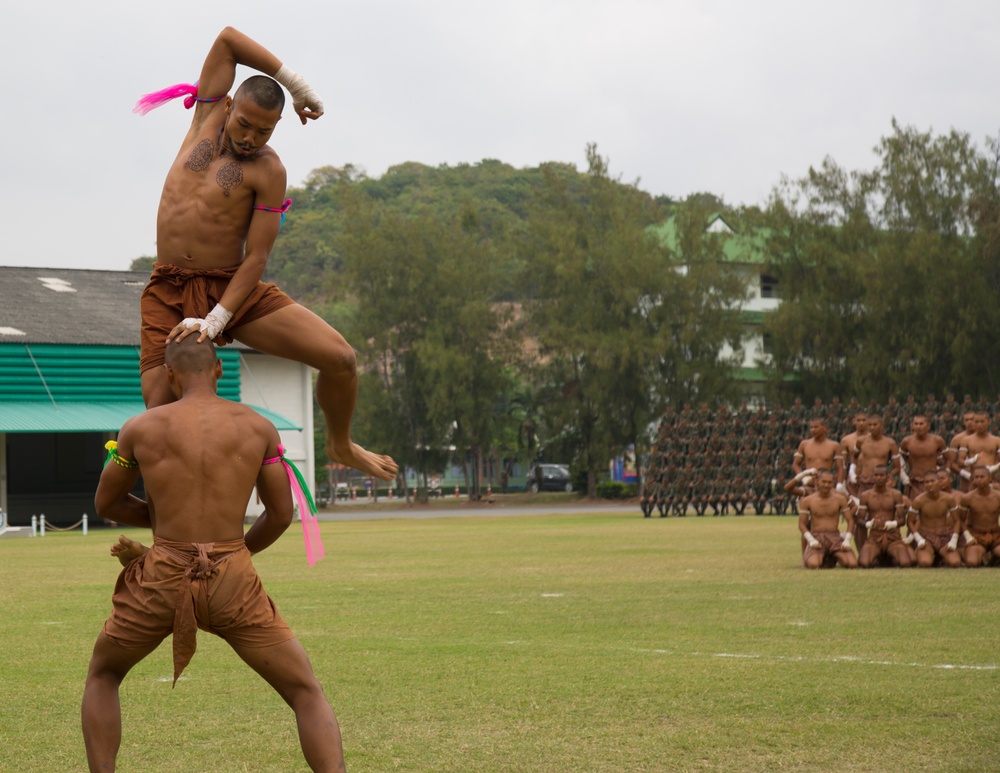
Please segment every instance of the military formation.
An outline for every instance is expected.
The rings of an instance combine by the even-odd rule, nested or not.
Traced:
[[[1000,416],[1000,396],[993,402],[967,395],[960,401],[950,394],[940,401],[932,393],[921,401],[910,395],[901,401],[892,396],[884,403],[816,399],[810,405],[797,398],[785,409],[779,404],[750,406],[745,402],[737,408],[724,405],[712,411],[706,402],[696,407],[668,408],[659,424],[657,440],[645,465],[640,505],[646,518],[658,511],[660,517],[694,515],[797,514],[797,498],[785,490],[793,475],[793,460],[800,443],[810,435],[810,421],[816,417],[824,418],[828,437],[839,440],[856,430],[856,416],[881,415],[884,435],[900,440],[910,433],[914,417],[921,414],[928,418],[930,432],[948,439],[965,430],[962,415],[982,411],[991,417]]]

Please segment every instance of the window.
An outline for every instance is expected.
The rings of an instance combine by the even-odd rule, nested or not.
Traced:
[[[780,298],[780,294],[779,281],[774,277],[767,274],[763,274],[760,276],[761,298]]]

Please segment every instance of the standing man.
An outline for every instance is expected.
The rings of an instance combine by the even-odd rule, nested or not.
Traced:
[[[904,492],[911,502],[924,491],[923,480],[927,472],[935,471],[944,464],[948,446],[940,435],[929,433],[930,425],[926,415],[918,414],[913,417],[911,425],[912,433],[903,438],[900,444],[901,463],[900,468],[900,480],[904,487]]]
[[[974,466],[985,466],[991,474],[1000,468],[1000,437],[990,433],[990,418],[988,412],[975,412],[973,422],[973,432],[965,436],[964,447],[960,451],[958,459],[959,475],[966,481],[971,481],[972,476],[970,468]]]
[[[303,649],[264,590],[250,557],[271,545],[287,529],[293,516],[289,481],[282,466],[278,434],[273,425],[246,406],[217,397],[215,389],[222,370],[213,345],[190,338],[168,347],[164,375],[179,401],[140,413],[122,425],[112,463],[105,466],[94,501],[99,516],[127,525],[153,528],[154,547],[130,561],[119,577],[112,599],[114,608],[97,639],[90,663],[82,704],[82,725],[90,771],[114,771],[121,740],[120,684],[133,666],[154,651],[167,636],[173,633],[174,683],[195,653],[197,627],[224,638],[239,656],[277,691],[295,713],[302,750],[312,771],[344,771],[340,727]],[[265,510],[244,536],[245,507],[255,485]],[[141,471],[147,491],[156,500],[155,517],[147,503],[131,495]],[[123,561],[136,555],[124,542],[114,551]]]
[[[959,485],[963,492],[968,490],[971,477],[962,476],[961,473],[965,468],[958,463],[960,455],[964,463],[968,458],[968,451],[966,444],[969,436],[975,434],[975,412],[966,410],[962,415],[962,421],[963,429],[952,437],[948,449],[948,468],[955,475],[960,476]]]
[[[882,434],[883,420],[881,414],[873,413],[868,416],[868,434],[857,439],[855,448],[857,455],[858,485],[859,495],[874,487],[874,471],[877,466],[887,465],[890,480],[894,479],[899,470],[899,453],[896,441]],[[867,531],[859,520],[856,525],[855,537],[860,551],[867,537]]]
[[[281,116],[285,99],[281,84],[291,92],[295,111],[303,125],[324,115],[322,101],[306,81],[259,44],[229,26],[218,35],[202,66],[192,123],[164,183],[157,218],[157,262],[142,298],[141,370],[143,398],[150,409],[174,400],[162,367],[166,345],[194,334],[199,339],[237,340],[261,352],[301,362],[317,370],[316,396],[327,423],[327,452],[331,459],[386,481],[394,478],[399,468],[390,457],[372,453],[351,441],[351,424],[357,396],[358,378],[354,350],[336,330],[274,286],[260,281],[279,228],[286,186],[286,171],[269,142]],[[250,77],[229,97],[239,63],[265,74]]]
[[[794,456],[792,465],[793,471],[797,475],[805,469],[814,469],[836,471],[838,480],[842,479],[843,475],[842,459],[839,454],[840,447],[837,442],[827,437],[827,426],[824,418],[816,416],[809,421],[809,429],[810,437],[800,443]]]
[[[857,411],[852,414],[854,431],[842,438],[840,445],[840,451],[842,458],[842,469],[846,471],[838,482],[845,483],[848,494],[856,496],[858,492],[856,463],[857,455],[857,441],[868,434],[868,428],[867,415],[862,411]]]

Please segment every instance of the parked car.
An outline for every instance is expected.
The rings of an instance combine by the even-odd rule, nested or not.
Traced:
[[[573,488],[570,472],[567,466],[559,464],[537,464],[529,475],[528,490],[533,493],[544,490],[553,491],[562,491],[571,492]]]

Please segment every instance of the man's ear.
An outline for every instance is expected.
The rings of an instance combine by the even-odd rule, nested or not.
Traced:
[[[173,368],[164,362],[163,367],[165,371],[168,383],[173,384],[175,380],[175,376]]]
[[[223,371],[223,367],[221,359],[217,359],[215,363],[215,376],[217,380],[222,378]]]

